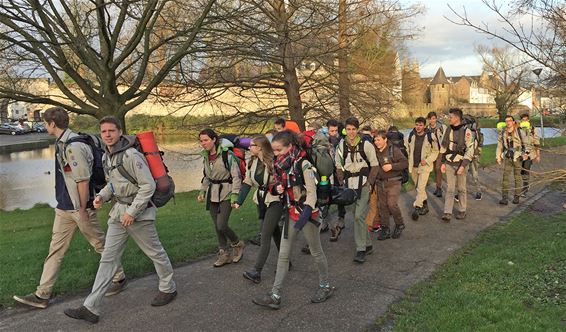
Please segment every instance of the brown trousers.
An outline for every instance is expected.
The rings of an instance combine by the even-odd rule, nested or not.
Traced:
[[[436,186],[437,188],[441,188],[442,186],[442,174],[441,170],[442,162],[442,157],[440,153],[434,163],[434,169]]]
[[[377,182],[378,201],[380,218],[382,228],[389,228],[389,222],[390,216],[392,216],[396,225],[400,225],[404,224],[402,214],[398,203],[401,190],[401,181],[397,180],[387,181],[378,181]]]

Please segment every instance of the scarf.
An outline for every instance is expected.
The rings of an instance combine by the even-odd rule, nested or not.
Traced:
[[[287,153],[277,156],[274,163],[274,179],[276,185],[280,184],[286,188],[292,187],[294,185],[298,184],[297,179],[295,167],[295,162],[306,156],[306,152],[293,145],[291,149]]]

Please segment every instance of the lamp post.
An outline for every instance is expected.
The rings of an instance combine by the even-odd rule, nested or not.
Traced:
[[[538,107],[540,119],[541,131],[541,146],[544,146],[544,132],[543,115],[543,111],[541,103],[542,103],[541,97],[540,80],[540,75],[542,71],[542,68],[537,68],[531,71],[537,76],[537,87],[538,91],[537,95],[538,103]]]

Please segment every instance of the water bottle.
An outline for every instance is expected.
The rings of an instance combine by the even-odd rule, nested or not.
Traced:
[[[323,206],[326,205],[330,204],[330,184],[327,177],[325,176],[321,176],[321,179],[317,187],[317,198],[319,205]]]

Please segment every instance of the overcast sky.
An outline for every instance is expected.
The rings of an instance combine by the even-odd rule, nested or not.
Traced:
[[[441,65],[447,76],[472,75],[480,75],[482,68],[481,62],[474,49],[474,45],[480,45],[492,46],[495,41],[469,27],[458,26],[446,20],[444,16],[456,19],[454,15],[448,7],[447,3],[460,12],[465,5],[469,17],[476,21],[482,20],[497,25],[497,20],[493,13],[479,0],[431,0],[427,1],[409,0],[403,1],[410,4],[417,3],[423,3],[426,7],[426,13],[420,16],[416,21],[423,29],[418,39],[408,42],[409,56],[418,60],[420,64],[421,77],[433,76]]]

